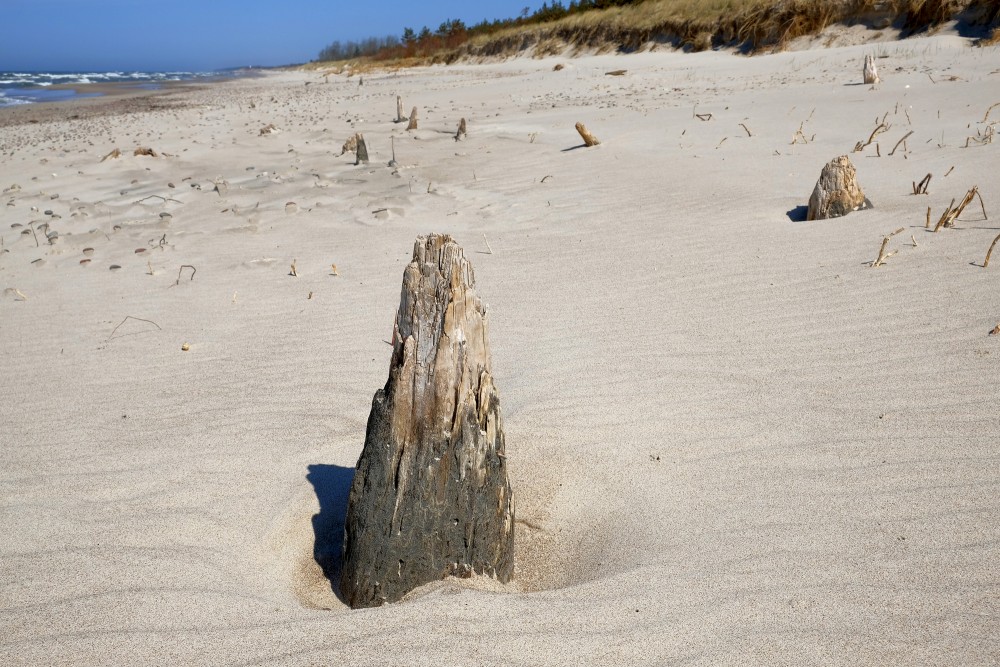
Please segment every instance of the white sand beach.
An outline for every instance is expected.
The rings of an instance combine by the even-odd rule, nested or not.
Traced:
[[[983,269],[987,248],[1000,231],[1000,140],[983,141],[1000,114],[999,52],[946,32],[930,37],[747,57],[728,52],[591,55],[343,74],[291,71],[128,98],[0,111],[0,660],[3,665],[994,665],[1000,654],[1000,392],[1000,334],[1000,253]],[[386,380],[402,275],[416,236],[448,232],[464,247],[489,310],[494,378],[500,394],[517,516],[514,582],[451,579],[424,586],[399,603],[353,612],[338,598],[334,584],[347,495],[374,393]],[[804,210],[823,165],[846,153],[874,209],[807,223]],[[946,208],[977,185],[979,193],[952,228],[930,231]],[[341,146],[356,131],[364,134],[372,161],[358,167]],[[420,112],[417,131],[395,122],[397,96]],[[874,53],[883,83],[861,85],[862,61]],[[584,149],[574,123],[583,121],[602,144]],[[883,237],[897,229],[884,265],[873,268]],[[890,127],[860,152],[851,152],[883,122]],[[913,195],[912,185],[930,172],[929,194]],[[460,118],[468,120],[468,138],[454,141]]]

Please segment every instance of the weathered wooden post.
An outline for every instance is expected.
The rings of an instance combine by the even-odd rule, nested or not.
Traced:
[[[461,248],[448,235],[417,237],[411,261],[404,272],[402,292],[393,332],[393,351],[388,381],[374,396],[364,444],[350,492],[345,528],[341,593],[352,608],[369,607],[398,600],[417,586],[451,575],[487,574],[505,583],[511,579],[514,563],[514,501],[507,475],[505,444],[498,393],[492,379],[485,307],[475,289],[474,273]]]

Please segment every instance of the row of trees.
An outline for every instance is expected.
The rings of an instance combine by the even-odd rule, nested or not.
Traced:
[[[323,61],[343,60],[360,57],[369,57],[381,60],[430,55],[441,51],[455,48],[474,36],[491,34],[507,28],[553,21],[576,13],[612,7],[639,4],[645,0],[572,0],[565,6],[561,0],[545,1],[540,8],[533,12],[526,6],[517,18],[483,21],[468,28],[460,19],[447,19],[434,31],[425,26],[419,31],[406,26],[401,37],[389,36],[381,38],[372,37],[358,42],[333,42],[320,52],[318,60]]]

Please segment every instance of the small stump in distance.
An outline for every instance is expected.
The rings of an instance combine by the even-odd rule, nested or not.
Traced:
[[[505,445],[498,393],[492,379],[485,308],[475,290],[474,272],[459,246],[447,235],[417,237],[412,260],[404,271],[402,292],[393,335],[393,352],[387,384],[374,395],[365,441],[350,492],[345,528],[341,593],[351,608],[371,607],[398,600],[417,586],[453,575],[487,574],[505,583],[511,579],[514,563],[514,501],[507,475]]]
[[[867,54],[864,59],[863,72],[863,80],[866,85],[872,85],[880,83],[880,79],[878,75],[875,59],[871,54]]]
[[[857,182],[855,168],[848,156],[844,155],[833,159],[823,168],[809,201],[808,210],[806,219],[810,221],[842,216],[854,211],[872,207],[871,203],[866,197]]]
[[[592,134],[588,130],[582,122],[577,122],[575,126],[576,129],[582,138],[586,146],[589,147],[595,146],[600,144],[600,141]]]

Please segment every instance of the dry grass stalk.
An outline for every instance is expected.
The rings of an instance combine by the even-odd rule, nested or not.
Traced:
[[[402,101],[401,96],[397,96],[396,102],[397,110],[397,116],[395,122],[398,123],[408,120],[403,114],[403,105]]]
[[[905,152],[905,140],[915,132],[911,130],[898,141],[892,150],[889,154],[889,157],[893,155],[900,144],[904,144],[904,154]]]
[[[1000,102],[999,102],[992,104],[987,110],[984,116],[982,123],[986,123],[988,120],[991,111],[995,108],[999,106],[1000,106]]]
[[[158,157],[157,153],[154,149],[147,147],[137,147],[134,151],[134,156],[141,156]]]
[[[871,263],[871,268],[881,267],[888,258],[898,253],[898,250],[894,251],[890,253],[886,253],[886,249],[891,238],[905,230],[901,227],[884,237],[881,244],[876,260]]]
[[[624,69],[618,69],[620,70],[615,70],[606,72],[606,75],[611,76],[622,76],[626,74],[628,70]]]
[[[929,229],[930,227],[931,206],[927,208],[926,218],[925,229]]]
[[[912,186],[914,195],[923,194],[928,194],[927,188],[932,177],[932,173],[928,173],[919,183],[913,182]]]
[[[295,277],[297,277],[296,259],[295,261],[293,258],[293,260],[290,267],[290,271],[289,275]]]
[[[272,123],[265,126],[259,130],[259,136],[263,136],[273,134],[279,132],[278,128]]]
[[[711,113],[701,114],[697,114],[696,112],[695,117],[702,121],[707,121],[711,120],[713,116],[712,115]]]
[[[954,198],[937,224],[934,230],[936,232],[942,227],[953,227],[962,213],[969,203],[978,196],[981,203],[984,219],[988,219],[986,215],[985,208],[978,190],[978,186],[973,186],[967,193],[959,205],[960,206],[954,207]]]
[[[109,159],[117,159],[121,157],[121,151],[116,147],[110,152],[101,158],[100,162],[103,162]]]
[[[988,250],[983,264],[983,268],[987,268],[989,264],[992,252],[993,252],[994,248],[1000,240],[1000,235],[997,235],[992,242]]]
[[[600,141],[592,134],[588,130],[582,122],[576,122],[575,128],[582,138],[586,146],[589,147],[595,146],[600,144]]]
[[[752,134],[748,127],[743,123],[739,123],[740,126],[747,132],[748,136],[748,137],[752,137]]]
[[[944,212],[935,226],[933,231],[937,232],[951,220],[951,216],[955,202],[954,197],[951,202]]]
[[[465,118],[463,116],[460,120],[455,137],[455,141],[459,141],[463,137],[467,137],[467,123]]]
[[[863,142],[857,142],[853,152],[862,152],[867,146],[872,144],[876,136],[889,130],[890,126],[884,122],[879,122],[878,124],[871,134],[867,141]]]
[[[190,281],[193,281],[196,272],[196,268],[191,265],[181,265],[178,272],[178,277],[175,282],[175,286],[179,284],[182,273],[184,268],[188,268],[192,270],[191,271]]]
[[[407,127],[407,131],[417,130],[418,128],[417,106],[413,107],[413,108],[409,117],[409,122]]]
[[[483,233],[484,241],[488,249],[490,255],[494,254],[492,249],[485,234],[486,233]]]
[[[331,271],[330,275],[333,276],[337,276],[339,275],[338,271],[337,266],[336,264],[331,264]]]
[[[108,340],[110,341],[114,336],[118,329],[123,325],[129,320],[134,320],[151,324],[159,330],[163,329],[156,323],[150,320],[142,318],[135,317],[128,315],[115,327],[109,335]]]
[[[953,171],[955,167],[953,166],[952,165],[946,173],[945,173],[944,177],[946,177]]]
[[[794,145],[800,143],[806,144],[815,139],[815,133],[811,138],[807,138],[803,130],[805,120],[803,121],[793,136],[793,140],[790,145]]]

